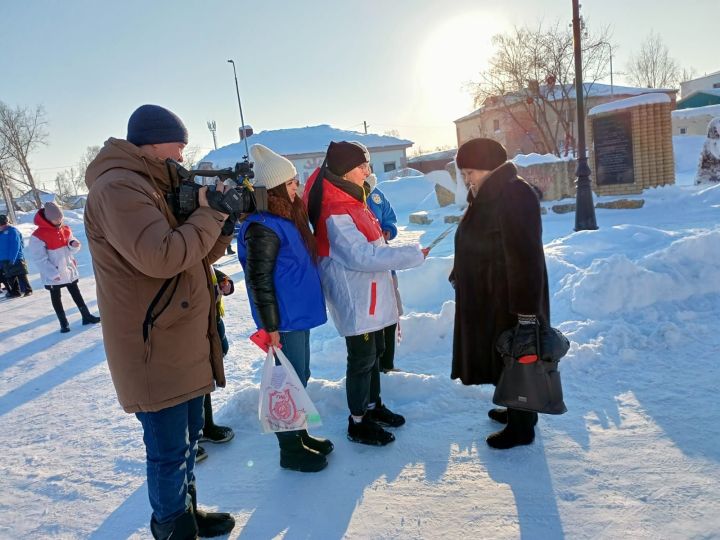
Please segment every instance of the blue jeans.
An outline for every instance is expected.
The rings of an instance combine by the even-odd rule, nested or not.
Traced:
[[[280,332],[280,340],[282,347],[282,351],[291,363],[304,387],[307,387],[307,382],[310,376],[310,349],[309,344],[310,330],[301,330],[299,331]]]
[[[194,467],[198,444],[204,422],[203,395],[185,402],[156,412],[140,412],[135,414],[143,426],[146,451],[148,492],[154,520],[160,524],[172,521],[185,512],[190,503],[187,491],[188,485],[195,482]]]

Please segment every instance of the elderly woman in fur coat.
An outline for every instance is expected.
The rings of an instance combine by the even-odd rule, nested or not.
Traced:
[[[458,227],[455,238],[455,262],[449,279],[455,288],[456,306],[451,379],[459,379],[466,385],[489,384],[497,385],[503,368],[503,360],[495,347],[500,333],[514,326],[517,343],[535,334],[536,324],[549,324],[549,300],[547,275],[542,242],[542,230],[539,202],[533,188],[517,175],[517,168],[508,160],[504,146],[491,139],[478,138],[466,142],[457,150],[456,163],[468,188],[468,207]],[[511,409],[492,409],[487,413],[492,420],[506,425],[504,429],[487,437],[487,444],[494,448],[505,449],[533,443],[537,413]]]

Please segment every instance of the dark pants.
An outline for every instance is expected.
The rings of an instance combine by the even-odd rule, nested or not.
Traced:
[[[396,339],[396,335],[397,323],[383,329],[384,339],[384,352],[380,355],[379,360],[380,370],[390,370],[394,368],[394,358]]]
[[[361,416],[365,414],[369,403],[380,403],[379,357],[383,354],[385,345],[383,329],[375,332],[345,338],[348,355],[347,360],[346,383],[346,391],[348,406],[352,415]]]
[[[172,521],[184,513],[190,504],[187,487],[195,482],[194,469],[197,446],[203,426],[203,395],[185,402],[156,412],[140,412],[135,414],[142,424],[144,433],[143,438],[146,450],[148,494],[153,511],[153,519],[160,524]]]
[[[0,270],[0,279],[5,286],[9,294],[14,295],[19,295],[28,292],[32,292],[32,288],[29,282],[27,274],[24,273],[20,275],[10,277]],[[10,264],[10,261],[0,261],[0,267]]]
[[[46,285],[45,288],[49,290],[51,298],[52,305],[57,316],[61,324],[67,324],[67,320],[65,314],[61,298],[61,292],[62,288],[67,288],[73,300],[84,317],[88,311],[85,303],[79,289],[77,280],[71,283],[60,285]]]

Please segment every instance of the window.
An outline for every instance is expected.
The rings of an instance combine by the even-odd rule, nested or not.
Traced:
[[[396,169],[396,163],[397,162],[394,161],[390,162],[383,162],[384,172],[387,172],[392,171]]]
[[[687,133],[687,129],[683,127],[684,128],[680,128],[680,134],[685,134]]]
[[[493,119],[493,130],[495,131],[499,131],[500,129],[500,123],[499,119],[495,119],[494,121]]]

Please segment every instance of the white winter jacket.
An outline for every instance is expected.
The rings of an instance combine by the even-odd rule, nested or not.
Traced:
[[[71,235],[68,245],[53,249],[48,249],[45,243],[35,236],[31,236],[29,242],[28,248],[30,257],[38,267],[44,285],[59,285],[68,284],[79,279],[79,275],[74,254],[80,250],[80,243]],[[76,245],[70,246],[71,243]]]

